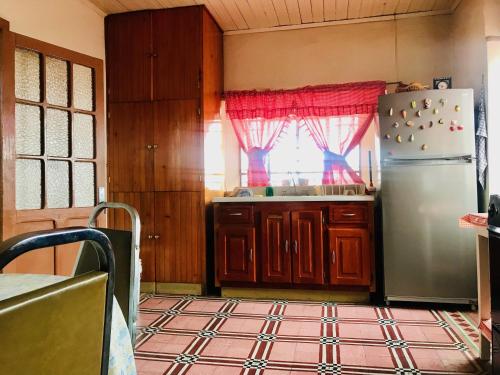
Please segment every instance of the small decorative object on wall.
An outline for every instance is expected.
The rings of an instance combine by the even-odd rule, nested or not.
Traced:
[[[411,101],[410,105],[412,109],[415,109],[417,105],[416,101],[414,100],[412,101]]]
[[[406,122],[406,126],[411,127],[415,126],[414,125],[414,122],[410,120],[411,121],[408,121]]]
[[[399,143],[402,143],[402,139],[401,135],[398,134],[396,137],[396,141]]]
[[[393,108],[391,107],[388,112],[388,114],[389,116],[393,116]]]
[[[442,77],[440,78],[434,78],[433,81],[433,88],[436,89],[451,89],[452,87],[452,78],[450,77]]]
[[[414,142],[415,138],[414,134],[411,134],[408,139],[409,142]]]
[[[427,98],[425,99],[424,100],[424,107],[425,109],[429,109],[431,107],[432,103],[432,99],[428,98]]]
[[[401,113],[401,114],[404,120],[405,119],[407,118],[407,112],[406,110],[402,110]]]
[[[398,128],[400,125],[398,122],[394,122],[393,126],[394,128]]]

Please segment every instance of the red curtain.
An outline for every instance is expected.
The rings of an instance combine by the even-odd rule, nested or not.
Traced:
[[[323,184],[360,182],[360,178],[346,163],[345,158],[360,142],[373,119],[377,110],[378,96],[383,95],[385,91],[385,83],[380,81],[314,86],[310,86],[292,90],[264,91],[232,91],[226,93],[226,112],[230,118],[241,148],[249,155],[248,186],[264,186],[270,183],[264,164],[265,157],[277,142],[281,133],[287,126],[291,117],[303,119],[310,133],[318,146],[325,153]],[[341,139],[332,137],[336,127],[345,117],[349,117],[353,124],[341,127],[348,130]],[[326,119],[332,117],[332,121]]]

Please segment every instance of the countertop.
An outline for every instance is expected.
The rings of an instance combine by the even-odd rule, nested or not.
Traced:
[[[368,195],[327,195],[323,196],[282,196],[260,197],[214,197],[212,201],[214,203],[236,203],[259,202],[322,202],[326,201],[333,202],[374,201],[374,196]]]

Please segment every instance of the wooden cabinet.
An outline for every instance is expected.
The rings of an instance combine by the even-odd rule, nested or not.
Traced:
[[[262,273],[262,281],[267,282],[288,283],[292,283],[292,270],[290,238],[290,212],[286,210],[284,211],[269,209],[263,209],[261,216],[262,225],[261,229],[262,243],[261,259]]]
[[[294,270],[293,277],[293,282],[299,284],[323,284],[323,266],[322,213],[319,209],[313,211],[296,211],[292,212],[292,231],[293,253],[293,266]]]
[[[369,230],[362,228],[332,228],[328,230],[329,234],[329,259],[330,281],[332,285],[370,285],[371,273],[371,262],[369,236]]]
[[[233,281],[256,282],[256,276],[255,241],[255,229],[251,226],[223,226],[219,228],[217,239],[218,256],[217,260],[218,264],[218,277],[220,281]]]
[[[108,102],[148,101],[152,99],[152,71],[153,53],[152,44],[151,11],[142,11],[110,16],[106,17],[106,46]]]

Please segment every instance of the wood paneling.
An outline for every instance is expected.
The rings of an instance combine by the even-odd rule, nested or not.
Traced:
[[[155,231],[154,224],[154,193],[132,193],[113,193],[110,199],[114,202],[125,203],[130,205],[138,211],[141,222],[141,226],[140,257],[142,265],[142,270],[141,281],[146,282],[155,282],[155,246],[154,235]],[[131,223],[129,214],[125,210],[113,209],[108,210],[109,216],[109,227],[114,229],[127,230],[131,230]]]
[[[461,0],[336,0],[199,0],[136,0],[127,2],[115,0],[90,0],[107,14],[125,12],[132,10],[178,7],[199,4],[204,4],[224,31],[230,31],[265,28],[271,28],[279,26],[298,25],[326,22],[340,20],[375,17],[385,15],[416,13],[432,11],[442,11],[451,13]]]
[[[290,212],[287,210],[284,211],[275,209],[264,209],[261,213],[261,235],[262,239],[261,256],[262,281],[267,282],[292,283],[291,243],[290,236]]]
[[[218,276],[220,281],[235,281],[256,282],[255,238],[255,228],[246,226],[221,226],[217,234],[218,262]]]
[[[322,229],[322,213],[320,210],[314,211],[305,211],[295,211],[291,213],[292,227],[293,265],[294,269],[293,276],[294,283],[301,284],[323,284],[323,252]]]
[[[146,102],[138,102],[136,103],[109,103],[108,111],[109,115],[108,124],[108,165],[109,187],[111,192],[144,192],[150,190],[153,185],[154,173],[152,166],[154,158],[154,151],[153,147],[154,141],[153,104]]]
[[[55,274],[60,275],[68,276],[72,276],[74,268],[76,262],[80,247],[81,243],[74,243],[61,246],[55,246]],[[87,226],[89,217],[82,217],[80,218],[71,218],[62,223],[62,227],[83,226]]]
[[[329,231],[329,246],[330,282],[335,285],[362,285],[366,286],[370,285],[371,267],[369,233],[367,229],[359,228],[331,228]]]
[[[182,8],[153,12],[153,45],[154,55],[153,64],[154,68],[153,81],[153,100],[174,99],[188,99],[200,97],[202,43],[201,39],[202,15],[202,7],[186,7]]]
[[[199,105],[198,100],[171,100],[155,102],[154,157],[154,191],[201,191],[203,186],[203,127],[198,115]]]
[[[201,193],[179,192],[163,192],[155,194],[155,210],[154,214],[155,232],[156,264],[156,282],[203,283],[202,268],[202,252],[204,248],[202,230],[202,209],[204,205]]]
[[[107,77],[108,102],[128,101],[143,101],[150,100],[152,95],[152,84],[151,77],[153,56],[151,26],[151,12],[137,12],[124,15],[114,15],[106,18],[106,41]]]

